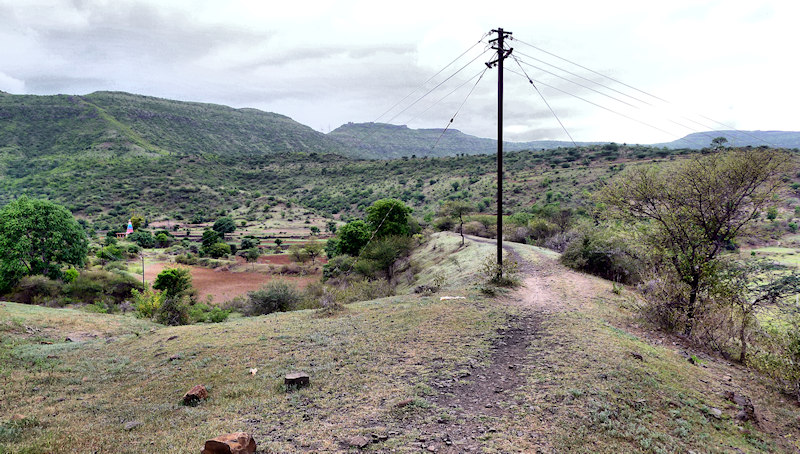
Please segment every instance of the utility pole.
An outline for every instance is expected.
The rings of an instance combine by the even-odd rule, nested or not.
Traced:
[[[497,65],[498,71],[498,113],[497,126],[498,130],[497,137],[497,241],[497,253],[498,279],[502,277],[503,253],[503,244],[502,240],[503,226],[503,222],[502,218],[503,214],[503,62],[512,52],[514,48],[504,49],[504,39],[513,33],[507,32],[501,28],[491,31],[497,34],[497,38],[488,41],[495,44],[491,47],[497,51],[497,58],[485,64],[490,68]]]

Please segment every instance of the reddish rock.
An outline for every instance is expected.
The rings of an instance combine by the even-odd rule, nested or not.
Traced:
[[[183,397],[183,401],[184,405],[195,405],[208,398],[208,393],[206,388],[202,385],[196,385],[187,392]]]
[[[256,443],[252,436],[247,433],[242,432],[223,435],[206,441],[201,454],[254,454],[256,451]]]

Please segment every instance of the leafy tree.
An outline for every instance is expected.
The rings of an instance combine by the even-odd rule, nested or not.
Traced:
[[[143,248],[151,248],[155,246],[156,240],[153,235],[149,232],[144,230],[139,230],[127,236],[127,240],[128,240],[137,244]]]
[[[205,249],[205,252],[213,258],[219,258],[231,254],[231,246],[222,242],[218,242]]]
[[[179,267],[174,267],[170,268],[166,268],[157,275],[153,288],[164,292],[166,298],[179,298],[185,296],[192,288],[192,277],[189,268]]]
[[[410,216],[412,209],[399,200],[395,199],[382,199],[373,203],[373,205],[367,208],[366,222],[376,234],[378,238],[391,235],[408,235],[411,233]]]
[[[45,200],[30,199],[24,196],[4,206],[0,213],[0,292],[6,291],[24,276],[41,274],[54,279],[62,276],[61,268],[66,265],[81,267],[85,264],[88,250],[88,240],[84,231],[66,208]]]
[[[461,244],[463,247],[465,240],[463,230],[463,226],[464,222],[463,217],[475,211],[474,205],[464,201],[450,201],[445,204],[443,208],[443,212],[446,216],[453,217],[457,217],[459,220],[459,231],[461,235]]]
[[[161,248],[165,247],[169,247],[172,242],[172,237],[162,232],[156,235],[155,240],[155,246]]]
[[[252,247],[245,250],[244,253],[245,260],[249,263],[253,263],[257,261],[261,254],[259,249],[256,247]]]
[[[307,253],[305,249],[298,244],[294,244],[289,247],[289,255],[292,261],[300,263],[305,263],[309,259],[309,255]]]
[[[700,292],[707,287],[718,268],[718,256],[745,228],[759,211],[769,203],[780,182],[777,178],[790,158],[777,150],[745,149],[688,159],[668,166],[641,166],[629,169],[600,192],[599,200],[628,220],[646,222],[649,228],[640,231],[652,250],[668,264],[685,287],[688,296],[676,304],[686,320],[684,331],[688,336],[692,333]]]
[[[242,238],[240,245],[240,249],[244,250],[249,249],[256,248],[258,244],[258,242],[256,238],[249,236]]]
[[[152,288],[163,291],[164,297],[160,305],[156,310],[156,318],[159,322],[170,325],[181,325],[189,323],[189,305],[186,300],[193,290],[192,283],[192,277],[188,268],[177,267],[163,269],[157,276]]]
[[[315,226],[311,226],[310,229],[311,234],[313,235],[317,235],[321,232],[320,231],[319,227]]]
[[[132,226],[133,230],[136,231],[141,227],[144,222],[144,218],[141,216],[137,215],[133,215],[130,219]]]
[[[320,256],[324,249],[322,243],[316,241],[312,241],[305,244],[303,249],[308,257],[312,260],[312,264],[314,264],[317,257]]]
[[[226,233],[231,233],[235,231],[236,227],[235,223],[231,217],[226,216],[221,218],[220,218],[215,222],[213,226],[213,230],[217,232],[221,235],[222,239],[224,239]]]
[[[279,251],[283,242],[283,240],[279,238],[276,238],[274,242],[276,246],[276,247]]]
[[[335,234],[337,229],[337,225],[335,221],[328,221],[326,225],[327,230],[332,234]]]
[[[338,231],[338,238],[337,253],[342,254],[346,254],[354,256],[358,255],[362,248],[369,242],[372,232],[368,224],[361,220],[355,220],[341,227]]]
[[[728,142],[727,138],[726,138],[722,136],[718,136],[720,137],[713,138],[711,142],[713,146],[714,149],[719,149],[724,147]]]
[[[221,237],[219,233],[211,229],[207,229],[203,231],[201,240],[203,249],[207,249],[221,240]]]

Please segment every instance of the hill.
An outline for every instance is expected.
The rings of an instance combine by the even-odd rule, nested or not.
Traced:
[[[252,109],[235,109],[219,105],[176,101],[118,92],[98,92],[83,96],[56,95],[52,96],[7,95],[0,98],[0,156],[22,156],[29,158],[66,155],[72,157],[83,155],[113,157],[123,156],[188,155],[198,156],[210,153],[228,156],[254,155],[281,152],[329,152],[337,150],[337,143],[328,139],[325,135],[281,115]]]
[[[751,146],[756,147],[761,146],[765,146],[773,148],[785,148],[789,149],[800,148],[800,132],[788,131],[750,131],[728,130],[720,130],[718,131],[713,131],[693,133],[672,142],[653,144],[654,147],[664,147],[672,149],[683,148],[701,149],[711,146],[711,142],[714,138],[723,137],[727,140],[726,146],[740,147]]]
[[[424,265],[423,277],[457,270],[458,279],[441,293],[428,296],[410,294],[352,304],[331,318],[307,310],[236,319],[221,324],[165,327],[126,316],[0,303],[0,370],[4,379],[0,443],[1,452],[91,452],[100,449],[116,452],[198,452],[206,439],[225,433],[247,430],[257,440],[260,452],[350,452],[362,448],[378,452],[632,452],[792,452],[798,439],[798,408],[747,371],[684,346],[681,339],[644,333],[627,309],[636,298],[626,290],[612,292],[612,283],[564,269],[553,260],[553,254],[524,244],[507,249],[523,263],[524,288],[496,300],[467,289],[479,276],[480,258],[493,252],[492,242],[470,240],[464,248],[456,235],[441,233],[411,258]],[[738,404],[726,399],[726,391],[752,400],[759,423],[737,421]],[[292,392],[282,386],[282,376],[298,369],[310,374],[311,386]],[[207,386],[210,398],[196,406],[180,405],[181,395],[197,383]],[[439,295],[464,297],[447,301]]]
[[[405,157],[444,157],[464,154],[468,155],[497,153],[497,140],[469,135],[455,129],[411,129],[404,125],[395,125],[379,123],[348,123],[330,132],[328,136],[340,142],[346,147],[348,155],[367,159],[393,159]],[[537,150],[574,146],[573,142],[547,141],[534,141],[532,142],[504,142],[504,151]],[[577,145],[592,145],[600,142],[585,142]]]

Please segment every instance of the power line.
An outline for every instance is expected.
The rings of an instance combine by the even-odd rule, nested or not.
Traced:
[[[451,118],[446,126],[436,141],[431,149],[435,148],[438,144],[440,140],[449,128],[453,123],[455,118],[468,99],[475,89],[489,68],[485,68],[476,82],[454,114]]]
[[[409,105],[387,121],[390,122],[398,117],[408,110],[441,86],[484,55],[487,52],[485,51],[480,54],[471,60],[466,64],[460,68],[454,73],[439,83],[438,84]]]
[[[572,142],[575,147],[578,146],[572,136],[561,121],[560,119],[538,88],[530,78],[527,73],[521,65],[519,60],[513,54],[512,57],[522,71],[524,75],[539,95],[545,104],[561,126],[564,131]]]
[[[377,121],[414,94],[416,92],[427,85],[431,81],[434,79],[446,69],[452,65],[477,46],[482,43],[485,38],[490,34],[487,32],[474,44],[461,54],[450,62],[408,94],[388,109],[374,120],[373,123],[377,122]]]
[[[529,43],[515,38],[511,38],[518,42],[558,59],[578,67],[594,74],[641,93],[668,105],[675,106],[672,102],[607,75],[587,67],[568,59]],[[728,129],[749,137],[758,141],[766,142],[768,144],[776,147],[778,146],[762,138],[736,128],[701,114],[695,113],[698,116]],[[682,114],[681,117],[694,123],[709,129],[714,130],[717,129],[692,119]],[[672,122],[693,131],[700,133],[702,132],[676,122]],[[649,105],[650,104],[640,99],[639,101]],[[610,87],[606,88],[619,92]]]
[[[630,116],[609,108],[588,100],[582,97],[561,89],[549,84],[536,80],[535,82],[539,84],[573,97],[574,97],[587,103],[610,112],[646,126],[664,133],[677,138],[677,135],[671,132],[650,124],[642,121]],[[508,70],[511,72],[527,79],[530,80],[526,75],[512,70]]]

